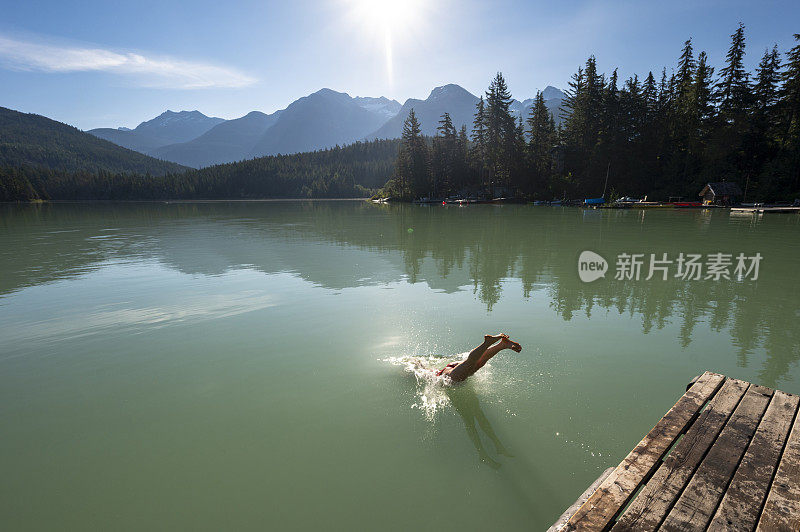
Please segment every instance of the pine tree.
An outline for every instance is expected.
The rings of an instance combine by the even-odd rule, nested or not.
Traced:
[[[758,110],[765,111],[771,110],[778,100],[779,96],[779,85],[781,76],[780,67],[781,69],[779,53],[776,44],[771,51],[767,50],[761,60],[756,70],[756,82],[753,88],[753,93],[755,106]]]
[[[405,197],[414,198],[431,193],[431,186],[428,149],[421,132],[421,127],[412,107],[404,123],[399,156],[396,170],[401,191]]]
[[[713,115],[715,110],[714,105],[714,95],[712,85],[712,81],[714,69],[707,64],[707,55],[704,50],[698,57],[698,65],[696,70],[692,93],[692,97],[695,117],[701,128]]]
[[[521,115],[516,122],[510,144],[511,151],[509,154],[510,159],[509,176],[509,181],[513,188],[515,196],[519,194],[523,189],[527,188],[530,178],[530,170],[526,153],[525,126]]]
[[[658,92],[652,71],[650,71],[644,83],[642,96],[645,103],[645,107],[647,120],[650,120],[654,115],[657,109],[657,104]]]
[[[683,107],[688,107],[689,103],[691,89],[693,85],[694,77],[696,68],[696,64],[693,55],[692,41],[691,38],[686,41],[678,62],[677,85],[677,92],[676,96]]]
[[[620,113],[620,92],[618,88],[618,70],[614,69],[603,92],[603,96],[601,120],[600,142],[605,145],[603,146],[607,158],[611,152],[619,141]]]
[[[469,185],[471,181],[471,175],[469,161],[469,143],[466,125],[462,125],[456,141],[456,155],[454,171],[454,176],[452,186],[452,192],[457,192],[463,189]]]
[[[449,113],[445,112],[442,117],[437,128],[437,135],[433,140],[432,164],[433,186],[433,193],[434,197],[450,189],[455,179],[455,167],[457,156],[457,133]]]
[[[473,145],[472,154],[472,158],[478,174],[481,186],[485,177],[486,169],[486,146],[487,142],[486,123],[486,109],[483,97],[482,95],[476,105],[476,110],[473,123],[472,136]]]
[[[585,148],[591,147],[597,140],[601,125],[603,109],[603,97],[605,86],[603,76],[597,73],[596,60],[594,56],[590,56],[586,64],[585,74],[586,84],[585,98],[582,103],[587,120],[586,125],[586,129],[582,143]]]
[[[582,192],[592,194],[596,188],[597,194],[601,192],[608,161],[608,135],[615,127],[613,118],[609,119],[617,111],[606,108],[606,104],[617,98],[616,79],[610,86],[606,84],[605,77],[597,72],[595,56],[589,56],[584,69],[580,69],[573,77],[567,94],[565,119],[562,125],[562,147],[560,151],[564,174],[573,175],[572,182],[583,182]],[[598,151],[598,141],[602,144]]]
[[[512,159],[515,130],[515,125],[513,117],[510,112],[512,98],[502,74],[498,72],[492,81],[486,93],[486,111],[485,115],[486,137],[486,161],[489,172],[490,188],[492,188],[497,184],[508,184]]]
[[[531,166],[531,179],[527,188],[527,192],[543,196],[549,183],[552,165],[551,150],[555,147],[556,137],[556,132],[553,118],[546,106],[542,93],[537,91],[528,121],[529,133],[528,153]]]
[[[454,139],[457,133],[452,121],[450,114],[446,111],[442,116],[437,127],[437,131],[442,138],[449,139]]]
[[[749,77],[743,66],[743,60],[745,53],[745,44],[744,25],[740,23],[737,29],[731,36],[731,45],[726,56],[726,64],[720,71],[720,80],[717,85],[718,97],[720,104],[720,111],[728,119],[734,119],[745,112],[749,103]]]
[[[586,121],[582,101],[584,100],[585,84],[585,78],[583,68],[579,67],[577,73],[573,74],[566,92],[566,96],[562,103],[562,110],[563,129],[562,136],[564,144],[571,148],[575,148],[580,144],[580,140]]]
[[[638,141],[640,138],[647,119],[647,106],[642,87],[636,74],[627,80],[623,89],[620,94],[620,100],[619,104],[620,108],[619,116],[620,124],[621,142],[633,143]]]
[[[691,38],[685,42],[678,64],[678,70],[675,76],[673,112],[671,116],[672,123],[670,128],[673,144],[673,162],[675,169],[680,168],[680,175],[683,182],[688,181],[687,175],[690,170],[690,166],[692,162],[692,148],[696,142],[697,126],[696,108],[693,96],[694,78],[697,65],[694,59]]]
[[[791,189],[795,193],[800,193],[800,34],[794,34],[794,39],[799,42],[787,53],[787,63],[783,78],[784,85],[781,91],[782,119],[781,128],[783,132],[782,137],[782,142],[787,154],[787,166]]]
[[[800,145],[800,34],[794,34],[794,39],[799,42],[787,53],[786,69],[783,74],[783,86],[780,92],[782,107],[782,120],[783,140],[785,145],[797,147]]]
[[[672,98],[669,81],[666,74],[666,68],[663,68],[658,90],[658,104],[657,106],[659,113],[664,114],[668,113],[672,103]]]

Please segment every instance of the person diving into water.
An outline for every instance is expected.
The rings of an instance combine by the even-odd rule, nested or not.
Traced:
[[[520,344],[510,340],[507,334],[501,333],[496,335],[485,335],[483,343],[472,350],[465,359],[459,362],[450,363],[444,368],[436,372],[436,376],[447,376],[455,382],[460,382],[465,380],[485,365],[491,358],[504,349],[510,349],[518,353],[523,349]]]

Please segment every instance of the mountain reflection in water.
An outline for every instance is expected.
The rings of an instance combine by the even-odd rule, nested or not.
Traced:
[[[364,202],[250,202],[5,205],[1,207],[0,298],[23,288],[86,274],[111,262],[136,263],[150,260],[185,274],[212,276],[243,268],[267,273],[288,272],[318,286],[333,289],[401,282],[424,283],[433,290],[448,293],[471,290],[489,312],[499,302],[508,280],[519,280],[522,290],[506,297],[546,299],[553,310],[567,322],[578,313],[618,312],[639,318],[643,334],[679,323],[679,344],[686,349],[704,330],[727,333],[736,349],[737,365],[747,368],[752,352],[764,348],[767,356],[759,375],[762,384],[775,386],[800,359],[800,292],[796,278],[800,247],[800,216],[734,217],[726,211],[683,210],[665,211],[592,211],[519,205],[456,207],[369,204]],[[755,253],[764,256],[758,281],[613,280],[613,274],[587,285],[577,278],[577,258],[582,250],[593,250],[612,262],[619,253]]]

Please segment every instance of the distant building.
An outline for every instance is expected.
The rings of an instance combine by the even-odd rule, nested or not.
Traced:
[[[724,205],[730,205],[738,203],[742,196],[742,192],[740,188],[736,183],[728,182],[720,182],[716,183],[709,183],[703,188],[699,194],[702,198],[703,204]]]

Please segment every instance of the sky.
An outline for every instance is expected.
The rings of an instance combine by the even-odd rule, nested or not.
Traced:
[[[685,40],[692,37],[696,53],[705,49],[717,70],[721,66],[733,32],[740,22],[746,26],[746,65],[752,70],[766,49],[776,44],[783,53],[795,44],[793,33],[800,33],[800,1],[634,1],[396,0],[189,1],[159,0],[0,0],[0,106],[35,113],[84,128],[134,126],[167,110],[195,110],[230,120],[256,109],[268,113],[284,108],[296,99],[326,87],[355,96],[385,96],[403,102],[408,98],[426,98],[434,87],[455,82],[476,95],[484,92],[495,72],[502,71],[514,96],[522,101],[549,84],[564,89],[573,73],[593,53],[602,72],[619,68],[620,78],[673,69]]]

